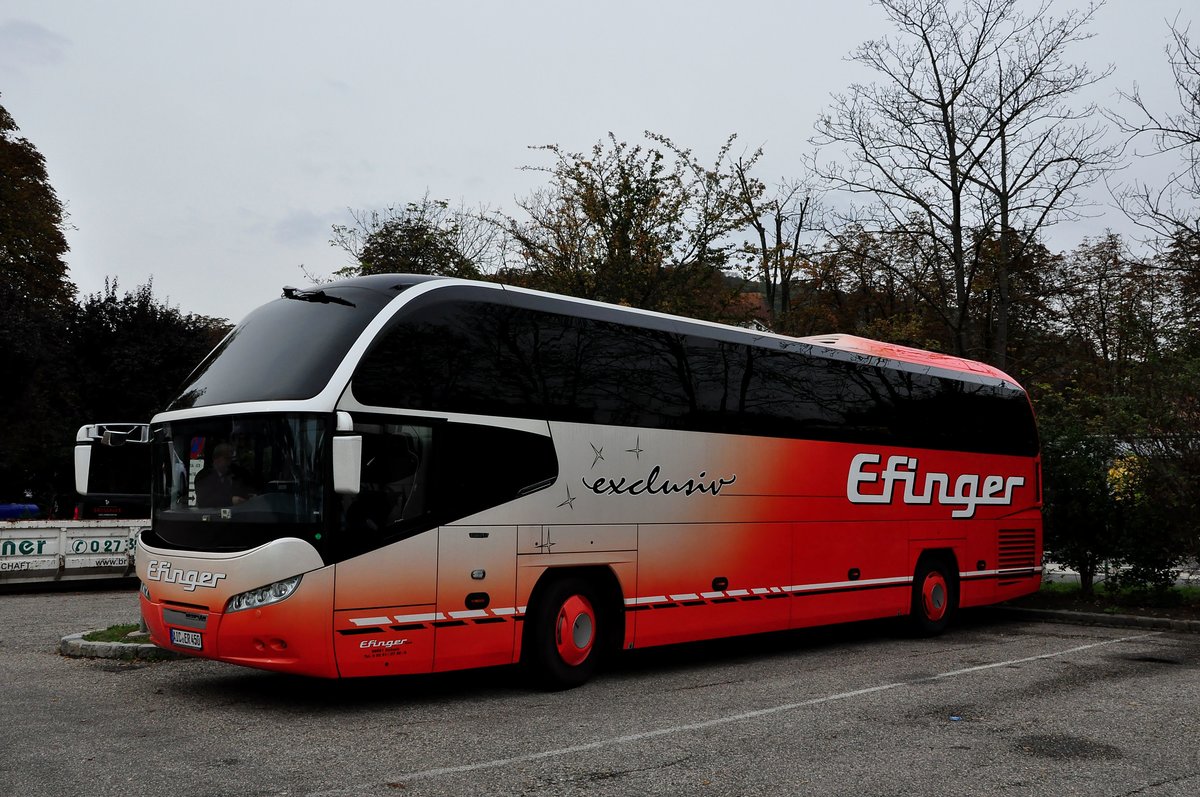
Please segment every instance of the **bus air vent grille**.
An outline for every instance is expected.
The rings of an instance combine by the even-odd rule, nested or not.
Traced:
[[[1035,529],[1008,529],[1000,531],[999,540],[998,567],[1000,571],[1000,586],[1016,583],[1027,578],[1037,565],[1036,534]],[[1011,574],[1005,572],[1013,570],[1025,571]]]

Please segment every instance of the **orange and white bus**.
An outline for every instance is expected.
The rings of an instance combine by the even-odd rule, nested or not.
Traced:
[[[523,662],[548,689],[583,683],[605,657],[624,649],[908,614],[922,632],[940,632],[957,609],[1006,600],[1038,589],[1041,573],[1040,458],[1033,414],[1026,394],[1008,375],[981,363],[847,336],[797,339],[488,283],[401,275],[377,275],[295,290],[251,313],[196,369],[178,398],[151,422],[153,519],[136,549],[142,612],[157,644],[235,664],[330,678],[431,672]]]

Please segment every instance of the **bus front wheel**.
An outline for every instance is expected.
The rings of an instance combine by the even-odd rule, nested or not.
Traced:
[[[958,598],[957,582],[951,567],[945,557],[925,557],[919,562],[914,579],[910,617],[913,629],[919,634],[929,636],[941,633],[949,623],[957,608]]]
[[[535,684],[548,690],[561,690],[581,685],[592,677],[596,670],[603,636],[595,591],[586,579],[569,577],[551,583],[526,618],[526,638],[522,658]]]

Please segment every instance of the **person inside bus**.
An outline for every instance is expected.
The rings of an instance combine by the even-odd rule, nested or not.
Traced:
[[[244,469],[233,461],[233,447],[227,443],[217,444],[214,449],[211,463],[203,468],[196,476],[195,485],[197,504],[201,506],[233,506],[248,500],[253,494],[249,476]]]

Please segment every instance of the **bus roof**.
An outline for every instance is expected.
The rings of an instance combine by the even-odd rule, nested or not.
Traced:
[[[1016,384],[1016,380],[1001,370],[984,363],[961,357],[870,339],[848,334],[835,333],[796,338],[769,332],[773,336],[840,351],[878,357],[913,364],[982,375]],[[391,291],[423,282],[444,281],[447,287],[465,284],[480,284],[478,280],[466,280],[437,275],[379,274],[342,280],[323,287],[354,286]],[[506,290],[535,295],[582,304],[608,307],[622,314],[665,317],[693,323],[714,324],[698,319],[644,310],[637,308],[557,294],[505,283],[483,283]],[[750,330],[717,322],[716,326],[725,327],[742,333]]]
[[[829,334],[799,338],[802,342],[838,350],[868,355],[920,365],[931,366],[983,375],[1006,381],[1015,385],[1017,381],[1001,370],[987,364],[964,358],[906,346],[878,341],[847,334]]]

